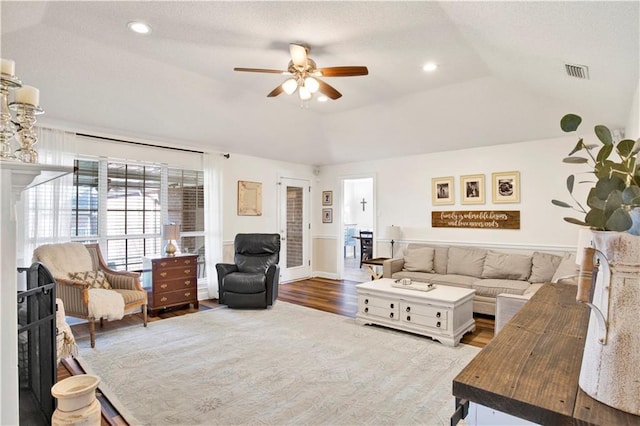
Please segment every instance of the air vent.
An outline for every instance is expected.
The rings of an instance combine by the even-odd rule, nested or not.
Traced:
[[[565,64],[566,72],[568,76],[581,79],[589,79],[588,68],[587,66],[581,65],[569,64]]]

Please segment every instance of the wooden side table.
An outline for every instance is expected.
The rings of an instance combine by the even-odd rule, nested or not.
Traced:
[[[198,309],[199,305],[197,295],[197,254],[179,254],[174,256],[161,256],[143,257],[143,286],[148,292],[148,308],[150,313],[165,308],[189,304],[193,304],[194,309]]]
[[[383,272],[378,273],[375,267],[382,267],[384,261],[390,259],[385,257],[380,257],[376,258],[373,258],[362,260],[361,264],[366,265],[372,278],[372,280],[376,280],[382,278]]]

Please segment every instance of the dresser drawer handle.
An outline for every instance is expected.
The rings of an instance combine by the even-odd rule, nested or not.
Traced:
[[[185,262],[183,263],[187,265],[191,263],[191,261],[187,259],[188,260],[183,261]]]
[[[393,318],[394,317],[394,313],[392,311],[389,315],[390,318]]]
[[[364,304],[368,304],[369,303],[368,299],[365,299],[364,302]]]
[[[184,295],[186,297],[188,297],[192,294],[189,292],[185,292]]]
[[[391,303],[390,305],[390,309],[391,307],[393,309],[394,307],[394,303]]]
[[[406,320],[409,321],[411,321],[411,319],[410,315],[407,315],[407,316]]]
[[[162,272],[161,271],[160,276],[164,278],[167,274],[166,272]]]
[[[191,283],[191,281],[189,280],[185,280],[185,286],[189,286]]]
[[[441,312],[437,312],[436,314],[436,318],[440,318],[441,316]]]
[[[410,309],[412,308],[408,307],[406,308],[406,312],[410,312]]]
[[[165,266],[167,265],[167,262],[160,262],[160,266],[164,267]]]
[[[368,313],[368,307],[365,307],[364,312],[367,313]]]
[[[190,269],[186,269],[185,268],[184,273],[188,275],[188,273],[189,275],[191,271]]]
[[[162,284],[159,286],[163,289],[167,288],[167,284]]]
[[[163,297],[159,300],[162,302],[166,302],[168,299],[165,297]]]
[[[436,327],[439,328],[441,327],[441,323],[439,320],[436,324]]]

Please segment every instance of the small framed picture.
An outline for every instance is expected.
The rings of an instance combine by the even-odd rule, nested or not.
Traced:
[[[322,209],[322,222],[325,223],[332,223],[333,219],[332,218],[332,209],[330,208],[324,208],[326,209]]]
[[[432,205],[443,205],[454,204],[454,177],[440,177],[438,178],[432,178]]]
[[[492,173],[492,199],[493,203],[520,203],[520,173],[517,171],[512,171],[510,172],[506,172]]]
[[[460,182],[461,204],[485,204],[485,175],[480,174],[478,175],[466,175],[460,177]]]
[[[332,191],[323,191],[322,194],[322,205],[325,206],[332,206]]]

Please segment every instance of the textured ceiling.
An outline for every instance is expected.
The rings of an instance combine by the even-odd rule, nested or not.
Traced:
[[[560,136],[559,118],[568,111],[582,114],[588,125],[602,123],[618,129],[625,126],[639,79],[639,2],[141,2],[4,2],[0,3],[2,24],[1,57],[16,60],[16,76],[41,90],[41,104],[46,112],[39,122],[85,132],[167,143],[194,149],[213,149],[316,165],[331,164],[539,139]],[[277,74],[234,73],[233,66],[286,69],[289,42],[307,43],[318,66],[367,65],[369,76],[325,79],[344,95],[339,100],[320,103],[313,101],[303,109],[295,96],[265,97],[285,79]],[[565,62],[589,65],[590,81],[566,77]],[[154,31],[146,37],[131,33],[125,25],[136,18],[150,23]],[[429,60],[440,64],[437,73],[425,74],[420,67]]]

